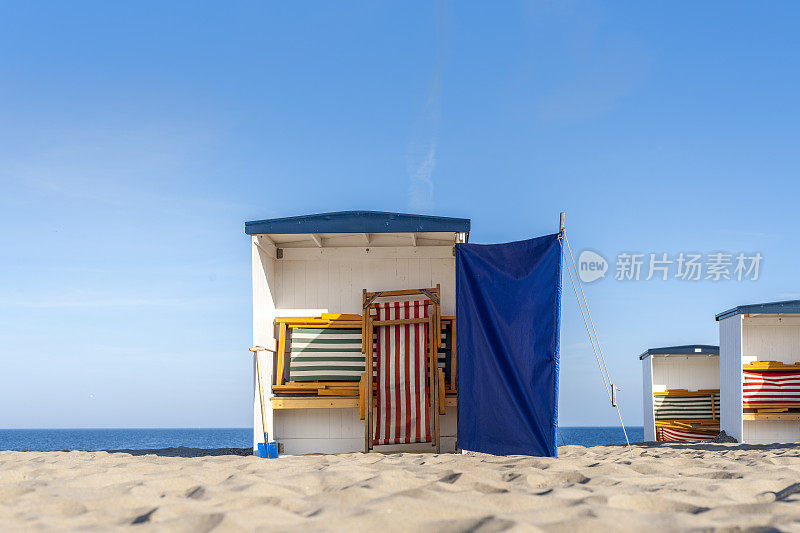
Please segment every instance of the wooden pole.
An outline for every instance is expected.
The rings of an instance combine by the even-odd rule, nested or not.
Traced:
[[[565,230],[565,212],[561,212],[560,214],[559,227],[559,234],[563,234]]]
[[[434,309],[433,315],[430,319],[429,326],[429,382],[431,398],[430,407],[431,406],[429,423],[431,423],[434,443],[433,444],[436,453],[440,453],[439,436],[438,374],[438,354],[436,350],[436,344],[434,340],[437,333],[435,330],[436,322]]]
[[[711,396],[712,417],[714,420],[718,417],[716,417],[715,406],[715,394],[712,393]]]
[[[435,338],[436,342],[435,343],[436,350],[437,370],[438,368],[438,349],[441,343],[441,306],[442,298],[440,284],[437,283],[436,288],[436,294],[439,301],[434,303],[435,313],[436,311],[435,320],[435,325],[436,329]]]
[[[287,323],[280,323],[279,328],[278,355],[277,360],[276,384],[280,385],[284,384],[285,356],[286,347]]]
[[[368,452],[373,446],[373,438],[372,434],[373,424],[373,354],[372,331],[372,321],[369,315],[369,307],[364,310],[366,318],[366,329],[364,335],[366,338],[365,370],[367,374],[365,397],[366,398],[365,413],[365,452]]]
[[[366,354],[366,340],[365,336],[367,327],[367,322],[369,311],[368,307],[365,308],[364,305],[366,301],[366,291],[365,287],[362,291],[362,353]]]
[[[261,367],[259,354],[266,349],[260,346],[256,346],[250,350],[254,352],[258,386],[262,424],[262,430],[264,437],[264,446],[268,447],[268,442],[264,395],[263,379]]]
[[[457,390],[457,346],[458,345],[457,338],[457,322],[455,318],[450,321],[451,333],[451,339],[450,343],[451,351],[450,355],[451,359],[451,390]]]

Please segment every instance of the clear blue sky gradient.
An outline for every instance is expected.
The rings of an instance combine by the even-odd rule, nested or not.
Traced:
[[[245,220],[336,210],[368,209],[470,217],[473,243],[503,242],[556,232],[559,211],[565,210],[573,248],[598,250],[612,261],[618,252],[759,251],[765,256],[758,282],[617,282],[609,277],[586,288],[611,371],[622,388],[621,403],[626,422],[641,426],[641,370],[637,355],[650,346],[718,342],[714,314],[737,304],[800,297],[797,209],[800,71],[799,4],[577,2],[531,3],[233,3],[5,2],[0,9],[0,400],[0,427],[135,427],[248,426],[252,423],[250,244],[242,229]],[[615,425],[569,285],[564,283],[560,412],[564,425]]]

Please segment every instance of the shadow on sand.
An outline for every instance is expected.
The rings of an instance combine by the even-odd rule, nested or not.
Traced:
[[[699,443],[671,442],[637,442],[630,445],[642,448],[665,450],[665,449],[678,450],[696,450],[720,452],[733,451],[761,451],[792,450],[800,453],[800,443],[747,444],[731,443]],[[110,453],[125,453],[135,456],[154,455],[164,457],[175,457],[190,458],[214,456],[250,456],[254,454],[252,448],[223,448],[209,449],[182,447],[172,447],[160,449],[133,449],[101,450]],[[607,445],[625,447],[624,443],[619,445]]]
[[[190,458],[214,456],[227,456],[231,455],[238,456],[248,456],[253,455],[253,448],[217,448],[209,449],[182,447],[174,447],[158,449],[128,449],[106,450],[99,450],[109,453],[125,453],[135,456],[154,455],[164,457],[175,457]]]
[[[713,451],[717,452],[732,451],[757,451],[794,450],[800,453],[800,443],[782,443],[760,444],[722,443],[696,442],[694,443],[686,442],[631,442],[631,446],[656,449],[693,450]],[[625,444],[608,445],[613,446],[625,447]]]

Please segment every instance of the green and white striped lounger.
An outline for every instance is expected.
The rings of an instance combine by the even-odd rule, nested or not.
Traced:
[[[720,396],[718,392],[714,396],[714,410],[712,411],[711,394],[699,395],[680,395],[654,396],[654,411],[656,420],[705,419],[719,418],[720,406]]]
[[[361,329],[356,329],[299,327],[291,329],[290,350],[289,380],[298,382],[317,381],[359,381],[365,366],[365,357],[361,350]]]

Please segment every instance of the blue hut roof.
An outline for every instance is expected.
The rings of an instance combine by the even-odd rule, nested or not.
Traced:
[[[758,304],[741,305],[718,314],[715,317],[717,321],[739,314],[800,314],[800,300],[789,300],[785,301],[770,302]]]
[[[444,217],[424,215],[368,211],[343,211],[339,212],[305,215],[245,222],[245,233],[249,235],[266,234],[310,234],[333,233],[411,233],[434,232],[461,232],[469,234],[471,223],[470,219]]]
[[[719,355],[719,346],[711,345],[696,345],[683,345],[648,349],[638,357],[641,360],[649,356],[656,355],[689,355],[696,354]]]

